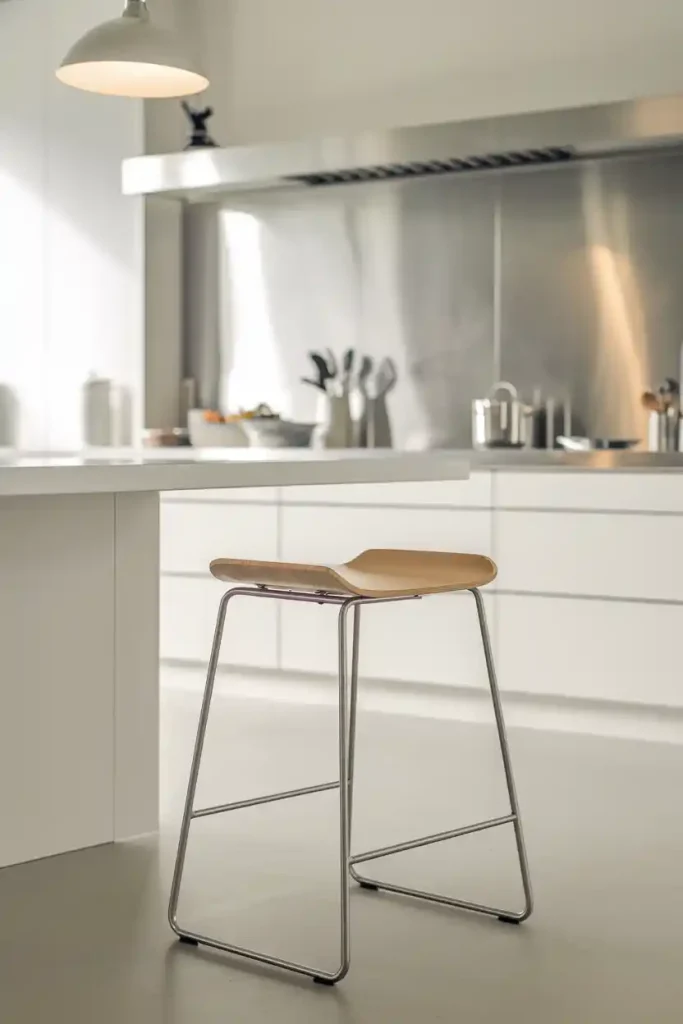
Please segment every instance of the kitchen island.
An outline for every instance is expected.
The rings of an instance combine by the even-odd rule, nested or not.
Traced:
[[[247,557],[313,561],[323,558],[342,561],[364,548],[378,545],[473,551],[491,556],[500,573],[484,593],[508,724],[683,743],[683,695],[678,658],[669,656],[683,630],[683,455],[632,452],[499,452],[460,452],[472,467],[469,481],[223,491],[165,492],[161,511],[161,652],[167,684],[200,688],[221,587],[205,573],[206,559],[226,529],[239,535]],[[444,595],[410,606],[379,606],[364,616],[361,673],[364,706],[395,712],[490,722],[486,694],[486,668],[473,626],[471,602],[459,595]],[[325,701],[333,694],[335,616],[313,606],[254,602],[233,614],[234,635],[224,657],[232,672],[216,684],[273,699]]]
[[[130,455],[118,458],[0,458],[0,648],[2,664],[0,699],[0,867],[84,847],[120,840],[156,830],[158,820],[159,594],[159,492],[218,491],[225,489],[464,480],[469,476],[468,461],[463,455],[286,451],[225,450],[186,454]],[[242,553],[240,537],[227,527],[213,556]]]

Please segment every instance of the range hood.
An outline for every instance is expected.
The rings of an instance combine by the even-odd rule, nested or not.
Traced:
[[[560,163],[577,159],[683,143],[683,95],[535,113],[365,132],[354,136],[265,145],[194,150],[161,156],[146,156],[123,161],[123,192],[129,195],[164,195],[193,202],[212,201],[223,194],[249,190],[308,186],[321,187],[337,184],[418,177],[427,175],[481,172]]]

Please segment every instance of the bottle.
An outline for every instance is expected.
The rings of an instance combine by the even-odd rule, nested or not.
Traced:
[[[99,377],[91,371],[83,387],[83,433],[84,443],[88,446],[112,446],[118,442],[118,397],[117,390],[112,380]]]

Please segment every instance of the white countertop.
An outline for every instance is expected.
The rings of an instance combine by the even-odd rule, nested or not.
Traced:
[[[283,449],[194,449],[185,448],[90,453],[71,457],[29,457],[6,452],[0,456],[0,496],[128,492],[245,487],[448,480],[463,480],[469,477],[469,460],[462,454],[382,451]]]

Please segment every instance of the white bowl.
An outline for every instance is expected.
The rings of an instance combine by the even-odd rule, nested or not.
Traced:
[[[201,409],[188,410],[188,426],[190,442],[195,447],[248,447],[248,439],[239,422],[218,423],[205,421],[205,410]]]

